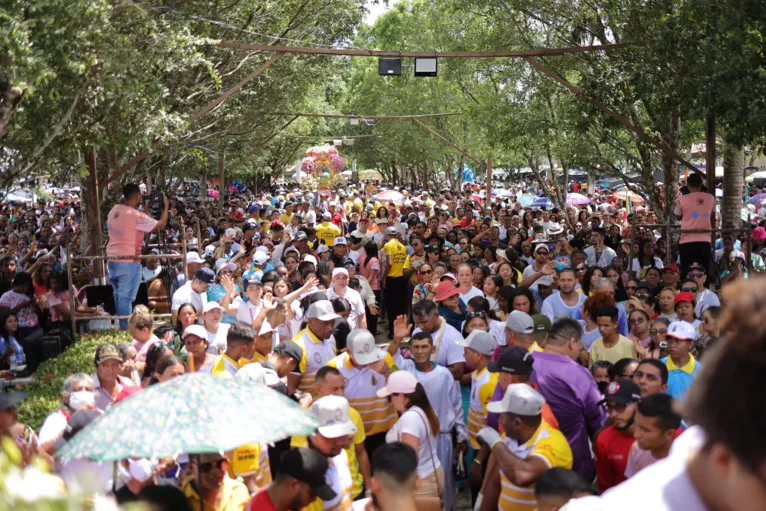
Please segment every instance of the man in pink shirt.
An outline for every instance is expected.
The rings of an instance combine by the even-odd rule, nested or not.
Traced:
[[[107,221],[109,236],[106,252],[108,257],[121,257],[125,259],[107,261],[107,268],[114,293],[114,297],[117,315],[128,316],[132,311],[132,304],[136,297],[140,281],[140,260],[126,259],[130,257],[137,257],[141,252],[141,247],[145,233],[153,232],[164,228],[168,219],[168,199],[164,196],[164,206],[162,215],[159,220],[155,220],[137,209],[141,202],[142,197],[139,187],[130,182],[123,187],[124,204],[118,204],[113,207],[108,216]],[[127,319],[120,319],[120,325],[123,330],[127,329]]]
[[[715,199],[713,195],[701,191],[702,187],[702,179],[699,174],[693,173],[687,179],[688,193],[679,197],[677,205],[674,212],[677,219],[681,220],[681,230],[692,229],[711,229],[712,212],[715,205]],[[679,246],[679,254],[681,262],[681,274],[685,279],[689,266],[692,262],[698,262],[702,264],[708,274],[711,260],[711,237],[710,232],[692,233],[685,233],[681,232]]]

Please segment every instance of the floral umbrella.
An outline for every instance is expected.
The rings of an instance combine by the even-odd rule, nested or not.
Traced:
[[[404,196],[400,192],[392,190],[386,190],[374,196],[374,200],[381,203],[388,202],[393,202],[397,204],[403,204],[404,200]]]
[[[578,193],[568,193],[566,201],[567,205],[583,205],[588,204],[592,201],[586,196]]]
[[[97,461],[112,461],[129,458],[134,456],[153,459],[185,453],[197,454],[226,451],[250,443],[272,443],[293,435],[308,435],[319,425],[319,421],[311,414],[277,391],[255,383],[197,373],[174,378],[166,382],[154,385],[118,403],[72,438],[59,453],[64,460],[86,458]]]

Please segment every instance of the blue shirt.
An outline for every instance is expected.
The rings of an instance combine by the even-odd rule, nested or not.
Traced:
[[[221,303],[226,294],[225,288],[220,283],[210,284],[207,293],[207,301],[215,301]],[[232,324],[237,322],[236,318],[227,312],[224,312],[221,322],[225,324]],[[240,291],[239,286],[235,284],[235,290],[239,295]]]
[[[668,388],[666,393],[675,399],[682,399],[688,391],[697,375],[701,369],[701,365],[691,354],[689,362],[679,369],[669,356],[662,359],[661,360],[667,367],[669,373],[668,378]]]

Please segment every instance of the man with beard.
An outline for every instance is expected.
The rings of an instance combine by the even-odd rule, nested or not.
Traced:
[[[585,295],[575,292],[577,281],[575,270],[571,268],[565,268],[559,272],[558,282],[559,292],[554,294],[550,294],[542,303],[541,313],[546,316],[553,322],[562,317],[569,317],[577,320],[580,319],[582,305],[587,298]]]
[[[261,489],[252,499],[247,507],[248,511],[294,511],[302,509],[310,504],[318,497],[324,501],[329,501],[335,498],[335,493],[326,482],[325,477],[328,467],[328,462],[327,458],[314,449],[304,448],[298,448],[287,452],[283,457],[284,468],[268,488]]]
[[[625,471],[630,451],[635,439],[634,435],[635,427],[634,423],[637,405],[641,398],[640,390],[638,386],[629,379],[618,379],[609,384],[603,401],[606,405],[611,425],[604,429],[597,437],[594,447],[598,487],[602,493],[608,489],[626,480]]]
[[[238,511],[244,509],[249,497],[248,490],[244,484],[229,477],[227,471],[229,463],[228,459],[219,453],[210,453],[193,456],[191,461],[192,475],[188,476],[182,483],[181,488],[187,500],[193,509],[202,509],[204,504],[204,508],[220,511]]]

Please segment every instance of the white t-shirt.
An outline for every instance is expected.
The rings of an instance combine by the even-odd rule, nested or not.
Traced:
[[[697,318],[701,318],[704,311],[708,308],[712,306],[720,306],[720,301],[717,295],[713,292],[706,288],[697,294],[696,301],[695,311],[695,315]]]
[[[38,444],[40,445],[48,443],[56,440],[62,436],[66,429],[68,424],[68,420],[64,414],[60,410],[56,410],[46,418],[40,430],[38,437]]]
[[[237,309],[236,319],[249,325],[251,325],[262,309],[261,305],[257,306],[253,306],[251,302],[245,302],[243,301]]]
[[[418,440],[418,460],[417,473],[422,479],[427,477],[441,466],[440,462],[437,455],[437,449],[435,436],[430,429],[430,425],[425,412],[417,406],[413,406],[401,415],[398,421],[386,435],[386,442],[391,443],[397,441],[401,441],[403,434],[409,434],[415,436]]]
[[[142,282],[147,282],[155,278],[159,275],[162,270],[162,266],[158,266],[156,269],[152,270],[142,265],[141,272],[141,278]]]
[[[463,338],[459,331],[448,324],[444,324],[444,333],[437,349],[435,360],[436,363],[443,366],[448,366],[456,363],[465,362],[464,348],[458,344],[458,341],[462,342]],[[431,339],[435,341],[438,333],[438,329],[431,333]],[[413,335],[421,331],[420,327],[413,330]]]
[[[228,330],[230,326],[229,324],[220,323],[217,332],[213,333],[207,330],[206,329],[207,339],[210,346],[215,346],[218,352],[222,353],[226,350],[227,344],[227,336]]]
[[[481,290],[474,286],[473,285],[468,292],[464,294],[462,293],[459,295],[461,299],[466,305],[470,299],[476,296],[484,297],[484,293]]]
[[[198,293],[193,290],[191,286],[192,280],[190,280],[173,293],[171,311],[177,311],[184,303],[191,303],[194,307],[198,315],[201,314],[204,307],[207,302],[207,293]]]
[[[355,329],[358,325],[359,318],[365,317],[365,308],[364,303],[359,292],[347,287],[345,291],[345,295],[343,297],[348,301],[351,306],[351,311],[347,320],[351,330]],[[329,300],[333,300],[334,298],[341,297],[335,291],[333,287],[331,287],[325,292]]]

